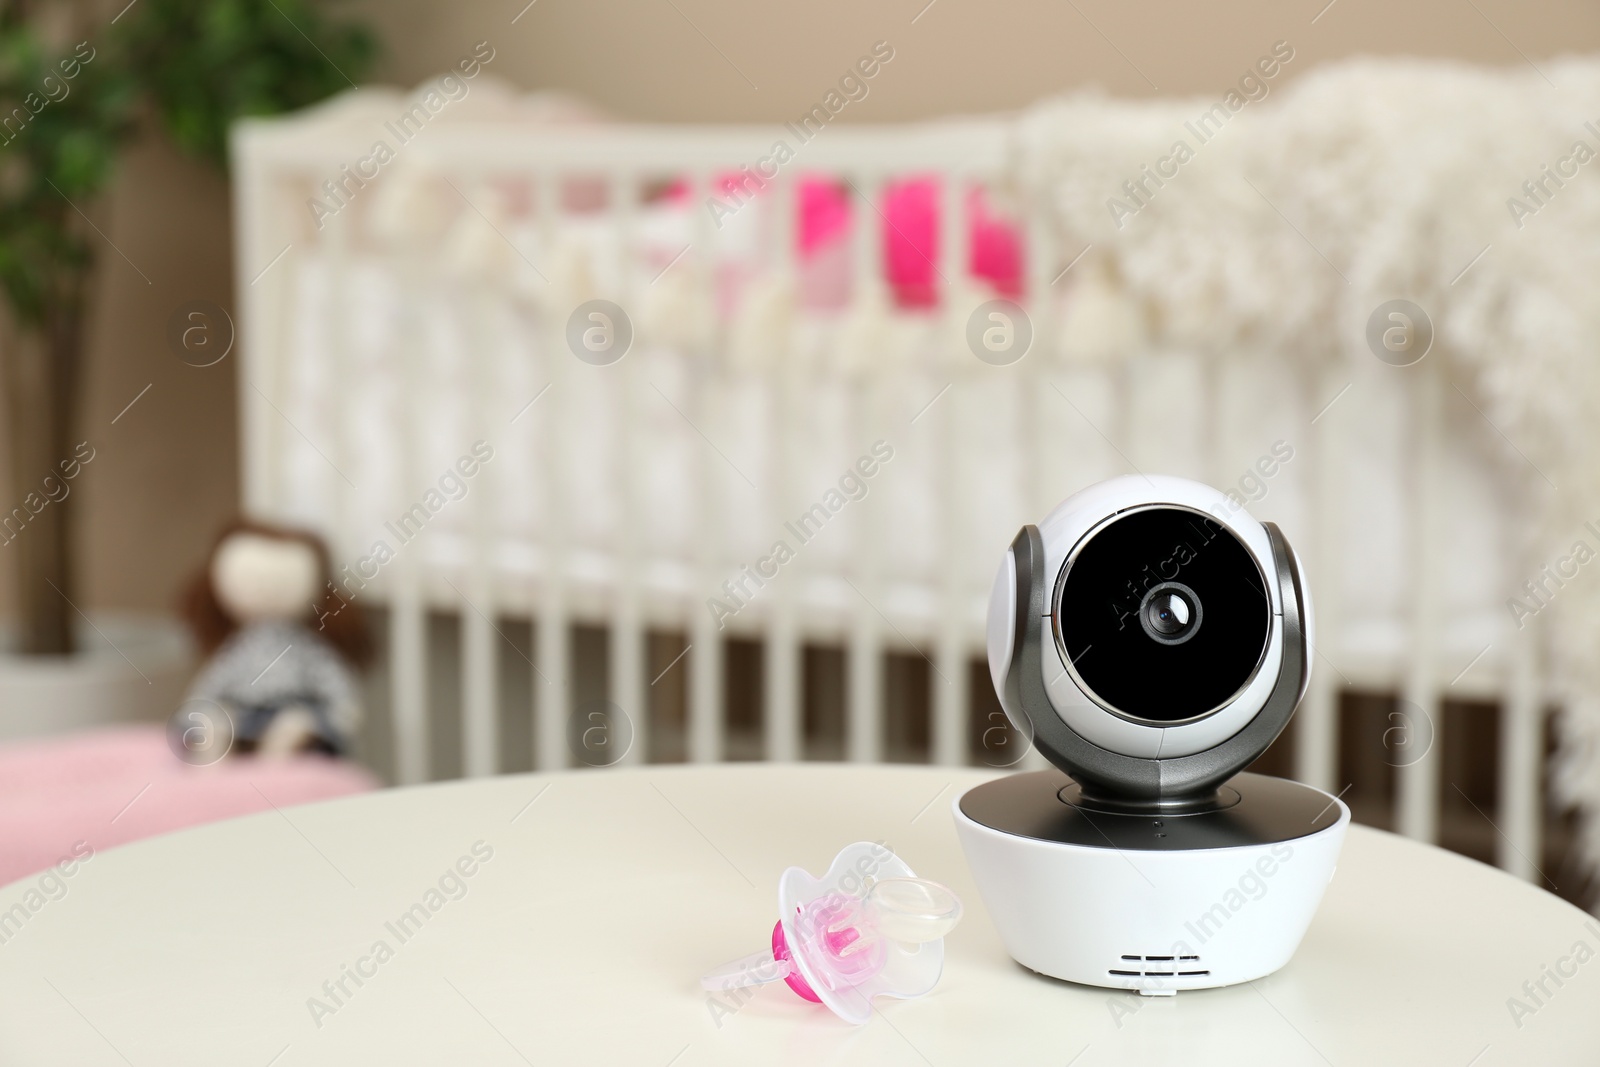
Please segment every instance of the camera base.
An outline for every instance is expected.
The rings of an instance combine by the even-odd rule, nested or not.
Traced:
[[[1009,952],[1018,962],[1039,973],[1082,984],[1160,995],[1249,981],[1281,969],[1297,949],[1334,871],[1351,813],[1340,800],[1310,786],[1244,772],[1222,786],[1215,802],[1201,811],[1120,813],[1084,801],[1075,783],[1059,770],[1014,774],[973,788],[953,803],[958,836],[984,902]]]

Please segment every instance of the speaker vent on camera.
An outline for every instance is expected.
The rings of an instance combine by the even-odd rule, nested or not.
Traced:
[[[1110,975],[1122,977],[1190,977],[1209,976],[1209,970],[1201,969],[1199,955],[1140,955],[1126,954],[1121,956],[1122,967],[1107,970]]]

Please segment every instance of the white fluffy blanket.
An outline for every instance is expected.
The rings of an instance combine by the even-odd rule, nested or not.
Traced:
[[[1310,361],[1371,361],[1364,329],[1371,310],[1392,297],[1408,297],[1429,312],[1438,338],[1430,355],[1508,440],[1507,469],[1522,487],[1524,554],[1535,568],[1516,580],[1538,578],[1537,565],[1567,554],[1578,539],[1600,548],[1585,522],[1600,519],[1600,380],[1595,352],[1600,320],[1600,59],[1568,59],[1497,70],[1434,62],[1356,61],[1318,69],[1233,113],[1201,144],[1191,125],[1224,97],[1125,103],[1083,93],[1040,104],[1023,121],[1024,193],[1046,201],[1067,259],[1088,243],[1138,303],[1158,342],[1219,354],[1247,347]],[[1556,791],[1586,815],[1582,851],[1591,870],[1600,869],[1600,576],[1585,567],[1537,613],[1560,706]],[[1123,187],[1163,160],[1169,177],[1132,198]],[[1179,139],[1193,152],[1180,166],[1172,156]],[[1522,589],[1508,588],[1505,595],[1536,606]]]

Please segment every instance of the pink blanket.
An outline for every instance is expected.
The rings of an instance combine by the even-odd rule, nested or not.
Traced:
[[[379,783],[365,770],[354,764],[315,756],[276,761],[234,757],[210,767],[190,767],[171,754],[160,726],[133,726],[0,746],[0,886],[68,859],[188,826],[375,789]]]

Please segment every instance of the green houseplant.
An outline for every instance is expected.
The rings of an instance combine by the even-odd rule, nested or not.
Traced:
[[[83,211],[112,180],[119,152],[130,139],[158,125],[185,151],[225,167],[228,126],[237,117],[270,114],[308,105],[349,87],[367,71],[377,49],[372,34],[362,27],[330,21],[307,0],[137,0],[114,15],[88,0],[8,0],[0,10],[0,350],[15,501],[0,503],[0,535],[18,581],[20,653],[42,655],[71,653],[76,593],[71,554],[73,495],[58,488],[73,469],[88,283],[98,255],[109,246]]]

